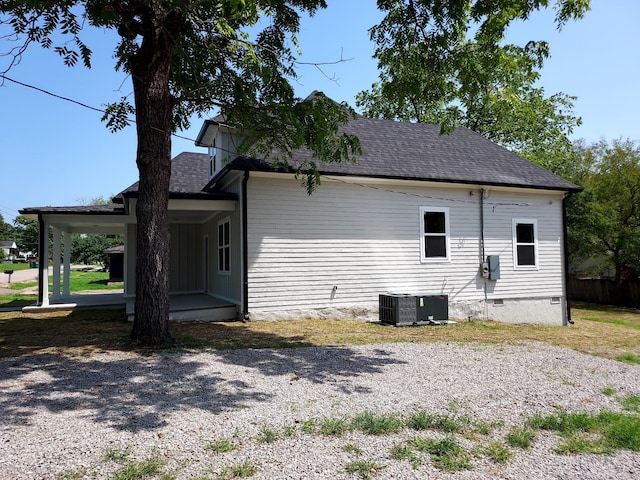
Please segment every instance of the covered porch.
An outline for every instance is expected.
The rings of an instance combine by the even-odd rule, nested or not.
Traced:
[[[237,319],[238,315],[236,305],[204,293],[195,293],[191,294],[171,294],[169,301],[169,321],[228,321]],[[26,313],[41,312],[50,312],[83,309],[120,309],[126,312],[129,321],[133,321],[135,298],[125,297],[122,292],[104,293],[87,293],[62,296],[50,300],[47,306],[37,305],[23,307],[22,311]]]
[[[25,312],[79,309],[100,309],[105,308],[124,309],[129,320],[133,320],[135,297],[135,230],[136,226],[135,209],[136,197],[132,196],[117,204],[70,207],[25,208],[21,213],[38,220],[40,232],[39,251],[38,300],[36,305],[24,307]],[[82,292],[71,292],[71,234],[120,234],[124,235],[123,289],[114,291]],[[196,280],[188,283],[188,287],[172,290],[170,297],[170,320],[191,320],[214,321],[234,320],[238,318],[236,301],[216,297],[208,288],[207,268],[199,259],[190,257],[190,272],[197,271]],[[188,198],[172,198],[169,203],[169,222],[177,228],[181,225],[188,227],[190,232],[222,212],[230,212],[236,209],[237,199],[236,195],[206,195]],[[172,272],[179,276],[182,272],[172,264]],[[182,286],[182,282],[171,282]],[[48,284],[51,276],[51,288]]]

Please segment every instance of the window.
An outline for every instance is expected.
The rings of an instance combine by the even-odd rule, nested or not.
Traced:
[[[537,224],[536,220],[525,220],[513,219],[513,237],[514,259],[514,268],[529,268],[537,266]]]
[[[449,212],[447,207],[420,207],[420,214],[421,236],[421,256],[423,261],[442,260],[449,260]]]
[[[215,141],[213,145],[208,148],[209,160],[209,175],[210,179],[216,172],[217,168],[216,164],[216,160],[217,150],[215,146]]]
[[[228,218],[218,223],[218,273],[230,273],[230,221]]]

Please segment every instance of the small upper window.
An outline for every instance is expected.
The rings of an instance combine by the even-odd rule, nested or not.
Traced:
[[[230,220],[226,219],[218,223],[218,271],[221,273],[230,273]]]
[[[513,236],[514,264],[515,268],[530,267],[537,267],[537,222],[534,220],[525,220],[513,219]]]
[[[438,260],[449,260],[449,210],[445,207],[420,207],[421,241],[421,256],[423,261]]]
[[[217,170],[216,159],[217,154],[217,150],[214,142],[214,145],[213,145],[208,148],[209,162],[209,178],[213,177]]]

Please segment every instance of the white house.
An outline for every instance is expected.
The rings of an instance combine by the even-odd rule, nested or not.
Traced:
[[[570,321],[566,289],[565,198],[580,188],[470,131],[462,128],[449,135],[439,135],[439,126],[358,117],[343,128],[359,137],[363,151],[354,163],[319,163],[322,185],[310,197],[293,174],[297,165],[310,158],[310,151],[297,151],[288,169],[234,153],[234,131],[212,119],[204,123],[195,145],[208,147],[208,154],[184,153],[173,159],[170,210],[172,247],[171,290],[174,294],[204,295],[220,303],[215,319],[367,318],[378,319],[380,295],[446,296],[450,319],[485,318],[514,323],[531,322],[561,325]],[[119,231],[125,234],[125,298],[135,296],[135,203],[138,189],[136,183],[118,195],[116,204],[103,206],[27,208],[20,212],[39,219],[43,229],[54,228],[54,240],[75,231]],[[58,281],[53,293],[54,300],[69,293]],[[47,304],[48,294],[41,293],[40,303]],[[65,257],[59,250],[54,258]]]
[[[6,240],[8,241],[0,241],[0,246],[4,254],[4,258],[11,260],[15,259],[16,255],[18,254],[18,248],[15,242]]]

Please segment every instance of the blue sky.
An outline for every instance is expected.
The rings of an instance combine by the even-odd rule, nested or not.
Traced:
[[[138,174],[135,163],[136,143],[134,126],[112,135],[100,120],[102,114],[7,81],[0,91],[0,213],[6,221],[12,221],[21,208],[39,206],[61,206],[85,203],[94,197],[116,194],[137,180]],[[603,138],[610,140],[617,138],[640,140],[639,126],[640,96],[637,91],[640,79],[640,31],[636,26],[640,15],[640,2],[636,0],[592,0],[592,9],[582,21],[569,23],[558,33],[553,24],[553,11],[539,13],[509,29],[508,42],[523,43],[529,40],[547,40],[551,46],[551,58],[545,63],[540,84],[548,95],[561,92],[576,96],[575,113],[583,118],[583,125],[576,130],[573,137],[593,142]],[[312,18],[303,20],[299,37],[304,62],[331,62],[341,58],[350,60],[333,65],[324,65],[321,71],[313,66],[301,65],[295,89],[302,98],[314,90],[322,90],[333,99],[354,105],[355,94],[369,87],[377,78],[376,62],[371,58],[375,46],[369,41],[368,29],[381,19],[373,0],[329,1],[329,7]],[[94,51],[92,70],[65,67],[55,53],[34,46],[7,76],[97,108],[131,93],[130,81],[121,73],[115,72],[112,54],[116,41],[112,33],[94,30],[86,40]],[[193,141],[173,137],[173,155],[185,151],[205,151],[193,145]],[[179,134],[194,140],[202,121],[195,118],[190,129]],[[0,51],[6,51],[6,44],[0,44]]]

